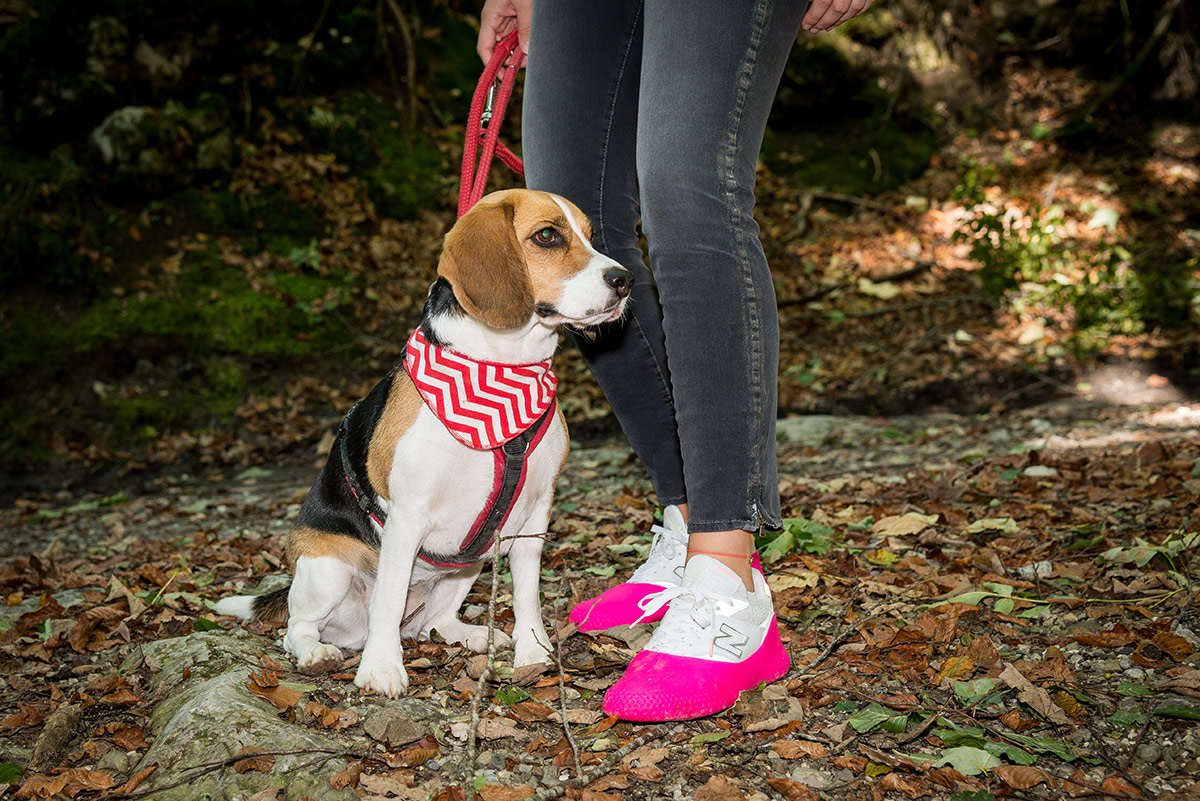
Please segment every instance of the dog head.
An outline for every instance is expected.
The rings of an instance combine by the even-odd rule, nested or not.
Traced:
[[[632,274],[615,261],[599,253],[591,244],[592,228],[579,208],[560,196],[528,190],[509,190],[488,194],[458,220],[446,236],[437,272],[451,284],[456,299],[470,317],[494,329],[517,329],[538,320],[552,327],[562,323],[585,327],[615,320],[622,316],[633,282]]]

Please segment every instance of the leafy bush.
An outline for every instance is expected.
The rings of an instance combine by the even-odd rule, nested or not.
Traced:
[[[1068,321],[1068,342],[1083,349],[1092,349],[1112,334],[1140,334],[1149,326],[1186,326],[1200,292],[1194,279],[1194,265],[1153,264],[1139,242],[1117,236],[1118,215],[1114,209],[1096,209],[1086,227],[1107,229],[1095,244],[1069,235],[1067,209],[1059,203],[1046,207],[1034,200],[1024,211],[1012,205],[1003,207],[989,200],[985,188],[994,182],[994,170],[969,158],[959,165],[959,181],[951,198],[965,202],[970,215],[963,227],[954,234],[954,240],[969,245],[968,256],[978,265],[978,280],[989,295],[1007,304],[1019,317],[1053,310]]]

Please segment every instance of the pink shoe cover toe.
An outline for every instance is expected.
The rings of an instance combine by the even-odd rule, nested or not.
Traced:
[[[605,714],[632,721],[659,722],[695,719],[717,713],[734,705],[740,692],[780,679],[789,669],[790,659],[781,641],[776,622],[773,618],[763,645],[747,659],[738,663],[732,663],[646,651],[639,652],[630,663],[624,676],[607,691],[603,704]]]
[[[637,622],[643,613],[638,604],[644,598],[663,589],[662,585],[646,583],[623,583],[610,588],[594,598],[580,603],[571,610],[569,618],[579,631],[596,631]],[[650,623],[660,620],[666,614],[666,606],[639,622]]]

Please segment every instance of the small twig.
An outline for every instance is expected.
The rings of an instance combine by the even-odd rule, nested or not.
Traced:
[[[1145,789],[1142,783],[1130,774],[1124,766],[1119,764],[1105,744],[1104,739],[1087,720],[1081,723],[1093,737],[1095,750],[1099,751],[1103,761],[1119,773],[1127,781],[1144,793]]]
[[[1145,716],[1145,720],[1140,728],[1137,738],[1126,757],[1122,766],[1122,773],[1129,768],[1138,750],[1141,746],[1145,735],[1153,719],[1148,703],[1143,703],[1142,708]]]
[[[405,46],[406,70],[405,81],[407,85],[408,125],[411,129],[415,125],[417,104],[416,85],[416,56],[413,33],[411,26],[405,17],[396,0],[387,0],[388,5],[395,19]]]
[[[480,700],[485,691],[487,682],[491,675],[493,661],[495,657],[495,616],[499,585],[500,563],[500,537],[496,537],[493,547],[492,582],[488,606],[488,632],[486,657],[477,684],[476,691],[472,699],[466,770],[471,772],[464,777],[463,789],[473,797],[474,791],[472,783],[475,770],[475,763],[477,751],[477,730],[480,724]]]
[[[856,205],[898,218],[911,225],[912,221],[908,216],[885,205],[858,196],[837,192],[822,190],[810,190],[804,194],[815,198]]]
[[[873,618],[875,614],[866,617],[847,629],[842,629],[846,616],[853,603],[854,597],[857,592],[856,586],[842,608],[834,634],[827,645],[815,659],[804,666],[802,670],[795,671],[795,675],[803,675],[810,672],[814,668],[830,656],[840,644],[857,632],[859,625]]]
[[[571,729],[567,714],[565,679],[565,672],[563,662],[563,655],[561,629],[556,632],[555,645],[555,660],[558,672],[560,712],[564,733],[572,752],[575,765],[576,780],[582,782],[583,776],[582,760],[578,744]],[[561,595],[556,602],[556,607],[562,600]]]
[[[111,792],[99,796],[99,801],[106,801],[117,798],[139,798],[152,795],[190,783],[204,776],[218,771],[245,759],[266,756],[282,756],[306,754],[326,754],[325,760],[338,758],[359,759],[387,763],[381,756],[355,751],[341,751],[333,749],[312,748],[266,751],[257,751],[230,756],[224,759],[195,765],[195,772],[169,784],[155,787],[150,789],[127,793]]]
[[[1087,119],[1116,94],[1122,85],[1136,74],[1146,60],[1159,46],[1170,27],[1171,19],[1182,4],[1182,0],[1169,0],[1161,8],[1153,30],[1131,63],[1080,109],[1075,112],[1059,129],[1054,132],[1055,136],[1072,135],[1085,127]]]
[[[161,599],[167,588],[181,571],[181,569],[176,569],[171,575],[148,605],[152,607],[156,605]]]

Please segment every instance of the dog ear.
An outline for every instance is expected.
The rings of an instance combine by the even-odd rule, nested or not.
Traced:
[[[437,272],[449,281],[459,302],[470,316],[493,328],[512,329],[526,324],[533,313],[535,299],[521,247],[513,227],[514,209],[511,201],[507,199],[487,205],[478,204],[464,215],[446,235]]]

